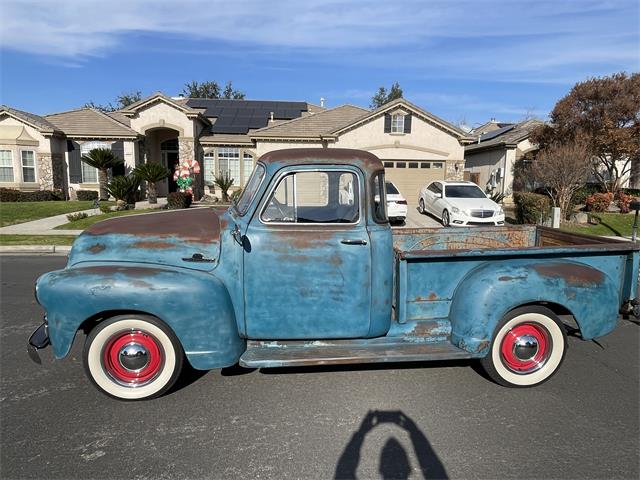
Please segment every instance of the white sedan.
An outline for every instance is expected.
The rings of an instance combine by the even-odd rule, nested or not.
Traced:
[[[386,192],[388,216],[390,223],[397,223],[402,224],[405,222],[408,210],[407,201],[392,182],[386,181]]]
[[[471,182],[434,181],[421,190],[419,200],[419,212],[424,213],[429,213],[441,219],[443,226],[496,225],[504,225],[505,217],[502,207],[488,198],[484,192],[475,184]]]

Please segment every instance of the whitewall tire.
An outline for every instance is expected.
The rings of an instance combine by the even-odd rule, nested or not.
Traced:
[[[85,343],[83,359],[86,373],[97,388],[109,396],[124,400],[138,400],[154,398],[161,395],[171,388],[179,376],[183,365],[184,355],[181,345],[171,330],[163,323],[152,316],[132,314],[115,316],[98,324],[90,333]]]
[[[482,366],[490,377],[499,384],[510,387],[529,387],[538,385],[547,380],[558,370],[564,358],[567,347],[567,338],[563,324],[551,310],[540,306],[531,306],[516,309],[505,316],[496,329],[489,353],[481,362]]]

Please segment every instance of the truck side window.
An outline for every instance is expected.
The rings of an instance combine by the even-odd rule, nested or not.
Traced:
[[[388,223],[386,199],[386,189],[384,173],[382,171],[373,178],[373,199],[374,203],[373,208],[374,221],[377,223]]]
[[[357,176],[353,172],[330,171],[302,171],[288,174],[281,179],[262,212],[261,220],[266,223],[357,223],[359,219],[359,188]]]

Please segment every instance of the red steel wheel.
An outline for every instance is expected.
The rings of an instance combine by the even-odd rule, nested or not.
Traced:
[[[110,396],[125,400],[137,400],[157,397],[168,391],[178,378],[183,365],[184,355],[181,345],[174,334],[163,322],[152,316],[133,314],[113,317],[98,324],[90,333],[86,341],[84,351],[84,364],[86,373],[97,388]]]
[[[512,387],[528,387],[540,384],[550,378],[558,369],[563,361],[567,346],[566,332],[560,320],[551,310],[541,306],[529,306],[516,309],[508,313],[497,326],[489,353],[481,361],[482,366],[493,380],[502,385]]]

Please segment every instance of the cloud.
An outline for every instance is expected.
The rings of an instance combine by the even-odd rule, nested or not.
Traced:
[[[638,4],[636,0],[588,0],[564,2],[553,0],[522,1],[498,0],[444,0],[391,2],[368,0],[355,1],[319,0],[245,1],[197,0],[3,0],[0,39],[2,48],[36,55],[72,59],[75,63],[89,57],[109,55],[133,47],[129,43],[134,36],[147,35],[201,40],[209,49],[265,51],[274,56],[295,57],[302,61],[348,62],[372,65],[415,66],[425,71],[438,69],[438,75],[478,77],[488,74],[507,81],[571,82],[587,73],[596,74],[638,67]]]

